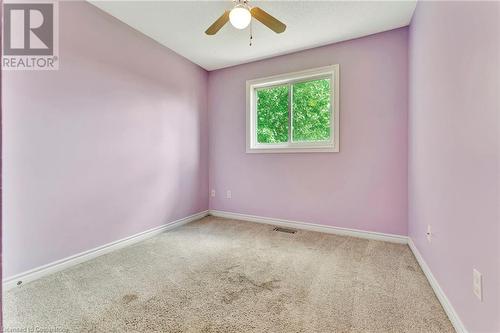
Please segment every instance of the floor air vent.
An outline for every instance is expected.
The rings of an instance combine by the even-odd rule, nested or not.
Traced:
[[[294,234],[298,231],[297,230],[285,228],[280,227],[276,227],[272,230],[274,231],[281,232],[285,233]]]

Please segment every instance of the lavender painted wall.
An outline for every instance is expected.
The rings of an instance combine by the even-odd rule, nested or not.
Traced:
[[[499,149],[498,123],[500,80],[499,62],[500,22],[500,4],[496,2],[419,2],[410,28],[409,187],[409,233],[442,288],[470,332],[500,332],[500,245],[498,181],[499,173],[498,165]],[[474,267],[484,274],[484,302],[480,302],[472,293],[472,271]],[[432,244],[426,241],[425,231],[429,223],[434,233]]]
[[[208,195],[207,72],[116,20],[86,2],[60,2],[60,70],[39,72],[5,72],[3,84],[4,192],[4,276],[7,277],[207,209]]]
[[[407,70],[407,27],[345,42],[216,71],[209,73],[209,83],[210,187],[216,190],[217,195],[209,201],[211,209],[294,220],[327,225],[405,235],[407,234]],[[340,153],[268,154],[245,154],[245,80],[322,66],[340,63]],[[225,199],[226,190],[232,190],[232,199]]]

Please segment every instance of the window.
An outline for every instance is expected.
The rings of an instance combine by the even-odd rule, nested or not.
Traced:
[[[339,152],[339,101],[338,97],[339,75],[339,65],[333,65],[294,73],[247,81],[247,153],[306,152]]]

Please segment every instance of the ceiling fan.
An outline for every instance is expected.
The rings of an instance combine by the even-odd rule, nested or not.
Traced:
[[[286,25],[258,7],[252,7],[248,5],[248,0],[232,0],[235,4],[231,10],[227,10],[204,32],[208,35],[215,35],[229,20],[233,26],[238,29],[245,29],[251,22],[252,17],[256,19],[273,31],[277,33],[281,33],[285,31]]]

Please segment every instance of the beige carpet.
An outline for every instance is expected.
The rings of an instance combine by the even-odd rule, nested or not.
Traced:
[[[407,246],[334,235],[300,231],[296,234],[274,232],[272,226],[208,217],[199,221],[165,233],[127,248],[111,253],[7,292],[4,298],[4,314],[5,328],[36,328],[61,332],[284,332],[290,333],[305,332],[455,332],[411,252]]]

